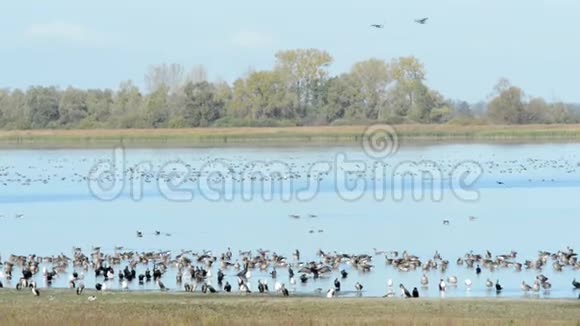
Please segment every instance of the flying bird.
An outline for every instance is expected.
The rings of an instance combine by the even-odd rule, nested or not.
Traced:
[[[380,29],[384,28],[384,25],[382,24],[372,24],[369,26],[375,28]]]
[[[428,17],[424,17],[426,18],[416,19],[415,21],[416,23],[421,24],[426,24],[426,23],[428,19]]]

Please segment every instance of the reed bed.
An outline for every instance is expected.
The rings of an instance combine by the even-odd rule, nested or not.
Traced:
[[[114,129],[74,130],[26,130],[0,131],[0,146],[17,146],[52,145],[66,147],[80,147],[121,144],[129,146],[214,146],[280,144],[327,144],[348,145],[361,143],[366,126],[342,126],[338,127],[291,127],[269,128],[207,128],[185,129]],[[550,141],[580,141],[580,125],[523,125],[517,126],[483,125],[462,126],[456,125],[395,125],[394,128],[400,142],[409,143],[427,141],[461,142],[466,141],[496,142],[507,141],[527,142]]]

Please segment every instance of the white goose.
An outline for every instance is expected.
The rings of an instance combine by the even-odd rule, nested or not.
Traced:
[[[467,289],[468,290],[470,290],[472,286],[472,281],[470,279],[466,279],[464,282]]]
[[[428,278],[426,274],[423,274],[420,281],[423,287],[427,287],[429,282]]]

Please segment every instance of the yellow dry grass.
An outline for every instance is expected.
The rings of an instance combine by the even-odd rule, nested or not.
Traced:
[[[43,291],[40,297],[34,297],[30,292],[0,291],[0,325],[170,325],[314,325],[527,325],[580,325],[580,302],[551,300],[463,299],[440,300],[428,299],[409,300],[397,299],[358,299],[292,298],[228,295],[205,296],[180,293],[109,293],[104,295],[98,294],[95,302],[88,302],[87,295],[95,295],[94,291],[80,296],[67,291]]]

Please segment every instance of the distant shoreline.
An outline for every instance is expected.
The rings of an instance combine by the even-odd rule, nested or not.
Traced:
[[[200,147],[273,146],[312,146],[322,145],[353,146],[361,143],[366,126],[343,126],[339,127],[290,127],[224,128],[164,129],[130,129],[20,130],[0,131],[0,148],[87,148],[121,145],[128,147]],[[580,142],[580,124],[568,125],[470,125],[466,126],[446,125],[393,125],[399,144],[410,144],[497,143],[521,143],[525,144],[544,143]]]

